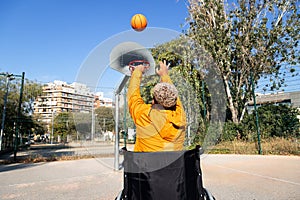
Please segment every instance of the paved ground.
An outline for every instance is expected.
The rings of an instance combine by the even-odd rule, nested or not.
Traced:
[[[43,157],[48,159],[56,157],[58,158],[63,157],[84,157],[82,156],[91,157],[114,157],[114,143],[110,142],[96,142],[94,143],[88,142],[80,143],[58,144],[36,144],[32,145],[28,148],[24,148],[18,151],[16,158],[17,162],[21,162],[27,159],[35,160],[34,159]],[[9,162],[10,163],[14,161],[14,154],[11,150],[11,152],[0,154],[0,164]],[[132,150],[134,145],[131,144],[127,144],[127,149]],[[119,147],[123,147],[121,143]]]
[[[217,199],[230,200],[272,200],[283,199],[296,200],[300,199],[300,157],[294,156],[273,156],[251,155],[207,155],[202,157],[202,167],[204,176],[203,180],[205,185],[214,195]]]
[[[98,199],[100,200],[113,199],[122,188],[123,175],[122,171],[116,171],[113,169],[114,163],[113,157],[101,157],[97,158],[67,161],[46,162],[31,164],[24,164],[20,163],[5,165],[0,165],[0,199],[14,199],[19,200],[23,199],[40,200],[63,200]],[[296,200],[300,199],[300,157],[292,156],[272,156],[250,155],[209,155],[201,155],[201,165],[203,173],[203,178],[204,186],[219,200],[263,200],[284,199]],[[106,150],[111,148],[105,147]],[[95,148],[95,152],[99,152]]]
[[[0,180],[0,199],[3,200],[42,200],[110,200],[114,199],[122,188],[122,171],[115,171],[109,166],[113,160],[112,158],[103,158],[101,159],[88,159],[68,161],[63,161],[29,164],[20,164],[0,165]]]

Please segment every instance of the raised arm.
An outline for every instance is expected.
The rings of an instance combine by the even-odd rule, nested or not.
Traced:
[[[142,65],[138,65],[132,73],[132,75],[130,79],[128,91],[127,95],[129,111],[131,115],[134,122],[136,123],[138,121],[136,121],[139,117],[139,112],[137,112],[145,107],[145,104],[140,94],[140,86],[142,75],[142,73],[148,68]]]

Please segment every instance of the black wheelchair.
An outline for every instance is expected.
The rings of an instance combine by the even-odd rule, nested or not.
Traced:
[[[208,190],[203,187],[202,176],[202,172],[200,166],[200,155],[202,150],[199,145],[195,149],[183,151],[149,152],[135,152],[127,151],[125,147],[120,151],[124,156],[124,160],[122,165],[124,168],[124,176],[123,189],[116,198],[115,200],[216,200]]]

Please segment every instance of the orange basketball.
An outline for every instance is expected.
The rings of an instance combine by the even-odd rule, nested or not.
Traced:
[[[141,14],[135,14],[131,19],[131,26],[134,30],[139,32],[144,30],[146,28],[147,24],[147,20],[145,16]]]

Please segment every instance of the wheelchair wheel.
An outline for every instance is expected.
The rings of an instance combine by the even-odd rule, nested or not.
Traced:
[[[204,187],[204,192],[205,194],[204,199],[207,200],[216,200],[214,196],[206,189]]]
[[[118,195],[115,199],[116,200],[121,200],[122,196],[122,191],[120,191]]]

